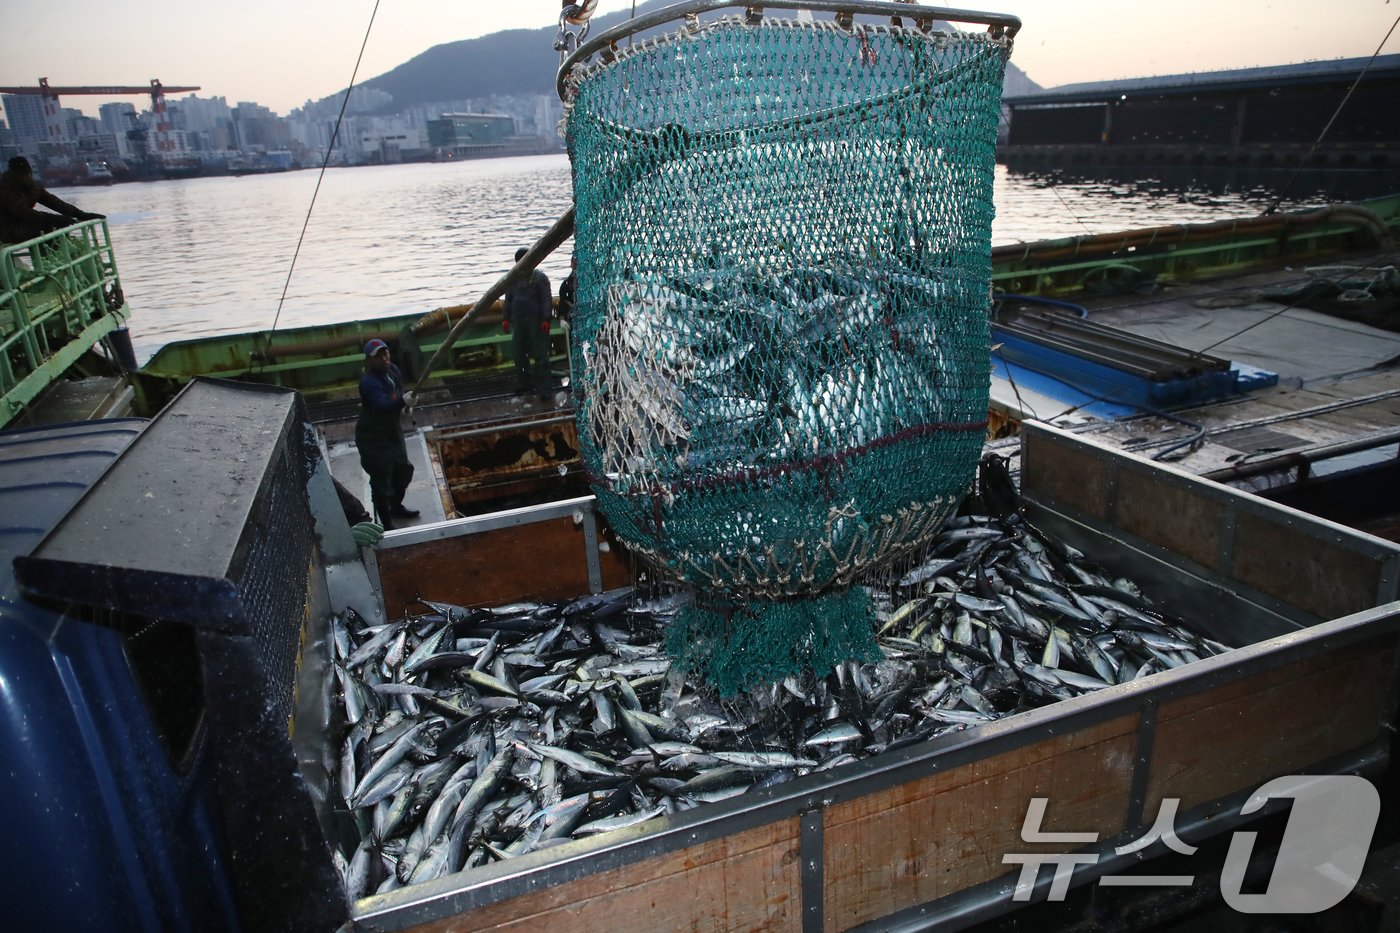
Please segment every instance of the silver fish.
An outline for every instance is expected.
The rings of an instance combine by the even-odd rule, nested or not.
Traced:
[[[813,767],[818,763],[814,760],[801,758],[785,752],[752,752],[730,751],[712,751],[713,756],[726,763],[745,768],[759,770],[776,768]]]
[[[666,813],[666,806],[658,805],[649,810],[639,810],[613,817],[604,818],[580,825],[574,831],[575,836],[587,836],[632,827],[653,819]]]
[[[352,669],[360,666],[384,649],[391,641],[397,637],[407,623],[406,619],[384,625],[382,629],[367,642],[352,653],[346,662],[346,667]]]
[[[407,753],[408,749],[428,725],[427,721],[414,724],[388,749],[378,759],[362,777],[356,787],[351,804],[355,807],[363,805],[366,793],[379,779],[398,765]]]
[[[526,742],[525,747],[538,756],[547,757],[565,765],[580,774],[604,777],[611,777],[617,775],[616,771],[603,765],[584,755],[566,749]]]

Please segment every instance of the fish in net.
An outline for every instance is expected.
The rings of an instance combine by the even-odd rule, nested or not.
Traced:
[[[956,509],[976,473],[987,419],[992,185],[1000,90],[1011,39],[1000,33],[727,17],[635,45],[568,75],[566,133],[574,180],[579,277],[571,343],[582,460],[604,514],[617,534],[665,576],[694,589],[694,602],[670,627],[668,649],[725,694],[877,654],[869,598],[857,584],[922,550]]]

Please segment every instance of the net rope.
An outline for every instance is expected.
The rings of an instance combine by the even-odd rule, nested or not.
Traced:
[[[574,71],[568,79],[565,127],[574,180],[579,279],[571,342],[582,458],[602,510],[617,534],[665,576],[695,588],[696,599],[671,630],[668,646],[683,666],[697,669],[724,694],[877,654],[868,597],[855,585],[923,548],[957,507],[975,475],[987,418],[992,187],[1001,84],[1010,43],[986,34],[773,19],[752,23],[730,17],[648,40]]]

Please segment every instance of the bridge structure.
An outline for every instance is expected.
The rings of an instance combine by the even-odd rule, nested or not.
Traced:
[[[1012,169],[1196,165],[1400,170],[1400,124],[1393,115],[1400,111],[1400,53],[1375,57],[1076,84],[1002,99],[1009,129],[997,156]]]

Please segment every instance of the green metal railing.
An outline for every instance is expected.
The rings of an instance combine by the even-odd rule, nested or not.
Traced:
[[[16,244],[0,244],[0,426],[10,421],[99,341],[122,324],[128,313],[121,291],[107,224],[102,219],[80,222],[41,237]]]

